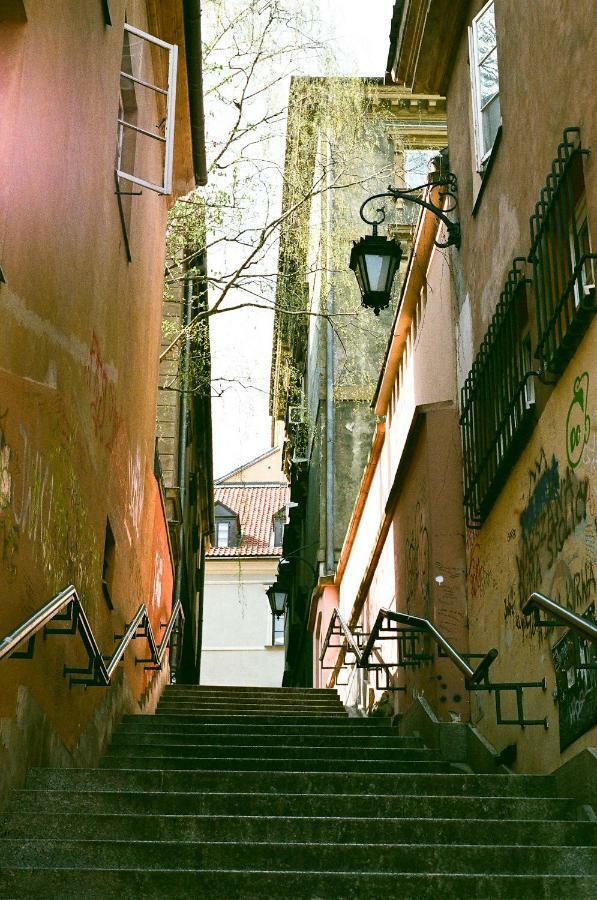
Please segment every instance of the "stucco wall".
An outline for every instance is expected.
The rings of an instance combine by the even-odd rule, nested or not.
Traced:
[[[492,697],[472,696],[473,721],[498,748],[516,742],[520,770],[547,771],[596,740],[595,727],[560,752],[560,714],[567,716],[566,727],[591,719],[588,709],[597,709],[596,688],[579,683],[585,676],[569,672],[572,699],[564,705],[554,702],[555,680],[553,649],[563,635],[563,629],[539,629],[521,613],[521,606],[533,590],[539,590],[582,615],[596,601],[597,553],[595,494],[597,483],[595,380],[597,376],[597,327],[594,322],[554,388],[537,386],[539,420],[481,530],[467,532],[468,588],[471,650],[480,651],[496,645],[500,654],[491,671],[494,681],[538,681],[546,677],[546,691],[534,687],[525,692],[525,716],[549,720],[548,732],[540,726],[497,726]],[[597,221],[597,191],[594,156],[597,143],[594,95],[595,65],[591,44],[595,9],[590,0],[578,0],[571,15],[545,0],[521,4],[510,0],[495,3],[502,131],[480,196],[480,177],[474,172],[469,62],[466,31],[462,35],[448,92],[448,129],[451,167],[458,179],[460,218],[463,236],[458,271],[458,379],[460,388],[487,329],[513,258],[529,254],[530,236],[529,222],[566,127],[580,126],[583,146],[594,151],[583,159],[588,215],[595,249]],[[579,442],[571,453],[570,429],[578,425]],[[513,698],[504,703],[504,716],[514,712]],[[577,389],[582,388],[583,404],[573,402]],[[471,3],[469,19],[483,5]]]
[[[0,284],[0,490],[0,637],[8,632],[71,581],[76,585],[102,652],[108,654],[141,602],[146,602],[157,637],[170,612],[172,573],[165,523],[153,470],[157,373],[167,199],[147,190],[131,200],[130,244],[132,261],[127,260],[114,181],[125,2],[111,2],[112,27],[104,26],[102,5],[63,0],[50,4],[27,4],[28,21],[14,28],[0,22],[0,42],[11,48],[0,90],[0,102],[11,126],[0,148],[0,263],[7,283]],[[84,662],[77,637],[38,639],[34,661],[3,660],[0,710],[7,761],[22,753],[22,734],[32,735],[32,722],[45,721],[49,740],[29,745],[28,762],[95,761],[122,710],[139,711],[151,687],[165,678],[135,665],[133,649],[126,656],[123,675],[112,689],[70,689],[62,674],[63,665]],[[102,592],[102,568],[107,517],[115,537],[111,611]],[[133,0],[125,5],[128,22],[148,30],[145,2]],[[155,151],[139,143],[138,165],[153,167]],[[102,726],[92,725],[102,708],[106,714]]]

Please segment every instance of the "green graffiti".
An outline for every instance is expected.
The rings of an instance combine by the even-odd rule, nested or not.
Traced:
[[[588,403],[589,375],[585,372],[574,380],[573,397],[568,412],[566,422],[566,446],[568,462],[573,470],[581,461],[583,450],[590,437],[591,421],[587,411]]]

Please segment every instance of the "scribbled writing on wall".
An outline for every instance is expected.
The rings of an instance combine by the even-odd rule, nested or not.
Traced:
[[[135,454],[129,457],[128,466],[128,511],[134,528],[138,536],[143,506],[144,494],[144,483],[140,449],[137,448]]]
[[[430,556],[429,536],[421,504],[417,501],[413,526],[408,535],[405,544],[406,575],[405,592],[406,611],[429,617],[430,613],[430,592],[429,588]]]
[[[105,364],[101,355],[99,341],[95,333],[93,333],[86,373],[87,383],[91,393],[90,407],[92,420],[96,437],[107,450],[111,450],[121,421],[121,417],[118,412],[115,385],[115,376],[110,367]]]
[[[525,633],[535,634],[537,630],[532,618],[522,616],[521,609],[533,591],[543,589],[556,601],[569,608],[582,611],[591,600],[597,590],[594,565],[591,559],[583,554],[574,554],[574,562],[563,559],[562,552],[569,538],[575,535],[583,535],[586,528],[591,526],[588,515],[589,478],[580,478],[569,465],[562,472],[559,462],[553,454],[549,462],[543,448],[529,473],[529,485],[525,505],[519,517],[519,538],[515,556],[516,570],[516,582],[504,600],[504,618]],[[538,630],[539,638],[543,637],[545,632]]]
[[[76,583],[80,590],[84,590],[97,569],[97,550],[95,537],[89,526],[87,509],[80,494],[74,452],[75,435],[70,431],[65,443],[58,441],[46,451],[35,445],[22,421],[16,430],[19,439],[10,446],[6,438],[7,429],[0,428],[0,536],[2,541],[0,561],[9,578],[17,575],[17,560],[21,551],[26,548],[37,571],[46,575],[52,585],[58,588],[72,581]]]
[[[156,551],[154,565],[154,581],[152,595],[152,601],[155,609],[160,609],[162,597],[162,583],[164,572],[164,562],[159,551]]]
[[[573,632],[568,632],[552,647],[552,653],[556,677],[560,732],[560,749],[562,750],[597,723],[597,656],[591,643]],[[593,603],[586,613],[593,619],[595,614],[595,608]]]

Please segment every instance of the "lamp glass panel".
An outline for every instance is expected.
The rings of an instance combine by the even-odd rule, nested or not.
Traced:
[[[286,597],[286,593],[284,592],[274,591],[274,609],[275,613],[283,613],[285,605]]]
[[[365,256],[365,265],[367,272],[369,287],[372,292],[381,292],[386,290],[387,281],[390,263],[390,257],[385,255],[367,253]]]

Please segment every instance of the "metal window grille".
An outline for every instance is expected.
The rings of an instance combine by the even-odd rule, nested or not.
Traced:
[[[529,260],[533,265],[533,287],[536,310],[538,341],[536,354],[546,370],[558,374],[562,372],[581,340],[595,311],[595,262],[597,255],[591,252],[590,237],[586,214],[585,189],[582,156],[588,152],[581,147],[580,128],[569,128],[565,132],[533,215],[530,220],[531,244]]]
[[[462,412],[460,421],[462,434],[464,463],[464,501],[469,527],[479,527],[485,519],[534,424],[534,390],[530,375],[531,348],[528,326],[527,287],[529,281],[524,274],[524,258],[516,258],[508,276],[494,315],[462,390]]]

